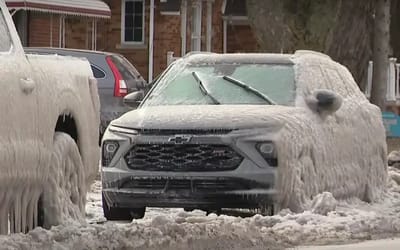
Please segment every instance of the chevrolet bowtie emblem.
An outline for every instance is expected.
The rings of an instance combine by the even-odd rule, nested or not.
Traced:
[[[190,141],[192,137],[188,135],[177,135],[173,137],[170,137],[168,140],[168,142],[169,142],[177,144],[182,144],[190,142]]]

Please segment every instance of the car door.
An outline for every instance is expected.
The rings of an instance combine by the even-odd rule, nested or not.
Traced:
[[[15,152],[14,161],[23,161],[29,155],[35,154],[33,148],[37,148],[35,137],[37,136],[37,122],[36,118],[37,110],[35,90],[35,80],[32,76],[32,71],[29,63],[25,55],[10,15],[4,2],[0,2],[0,113],[1,117],[0,124],[0,142],[6,147],[10,147],[11,152]]]

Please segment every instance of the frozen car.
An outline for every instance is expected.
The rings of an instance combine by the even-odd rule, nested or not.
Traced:
[[[107,219],[127,219],[143,217],[146,207],[181,207],[191,209],[215,210],[222,208],[251,208],[263,213],[272,213],[285,207],[297,212],[307,208],[307,204],[318,194],[325,191],[331,192],[336,198],[347,198],[356,197],[366,201],[372,201],[380,195],[386,180],[386,154],[385,133],[379,109],[370,103],[359,89],[348,70],[325,55],[308,51],[299,51],[294,54],[224,54],[202,53],[190,54],[176,61],[160,76],[137,110],[131,111],[110,123],[102,142],[102,188],[104,214]],[[128,104],[142,99],[143,94],[139,92],[124,97]]]
[[[82,219],[84,215],[86,191],[91,182],[97,174],[100,155],[98,144],[99,112],[100,106],[96,80],[94,78],[88,61],[71,57],[62,57],[25,54],[8,9],[3,0],[0,1],[0,117],[0,234],[24,232],[38,226],[49,228],[65,221],[70,218]]]

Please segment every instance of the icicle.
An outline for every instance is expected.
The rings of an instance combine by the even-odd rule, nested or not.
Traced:
[[[6,193],[5,191],[1,191],[0,194],[0,201],[2,201],[0,204],[0,234],[7,234],[8,232],[8,214],[6,198]]]
[[[29,217],[28,210],[28,205],[30,200],[29,196],[30,198],[32,195],[33,190],[30,188],[25,188],[25,189],[22,194],[21,198],[21,228],[22,232],[28,232],[26,231],[30,229],[27,228],[27,218]]]

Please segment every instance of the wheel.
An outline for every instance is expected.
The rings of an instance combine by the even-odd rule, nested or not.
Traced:
[[[276,214],[275,207],[273,204],[267,203],[263,203],[261,204],[260,204],[258,209],[256,209],[256,213],[260,214],[264,216],[274,216],[272,215]]]
[[[213,213],[219,216],[220,214],[221,216],[222,209],[220,208],[209,208],[205,210],[206,212],[206,216],[207,216]]]
[[[104,216],[106,219],[111,221],[114,220],[125,220],[140,219],[144,217],[145,213],[145,207],[139,208],[125,208],[113,207],[109,207],[106,201],[105,200],[104,194],[102,194],[102,204]]]
[[[77,220],[84,220],[84,213],[86,198],[86,193],[87,187],[84,168],[77,144],[68,134],[60,132],[56,132],[53,141],[53,151],[49,171],[48,188],[44,190],[42,195],[38,213],[41,217],[38,222],[45,228],[49,228],[54,225],[57,225],[69,218]]]

